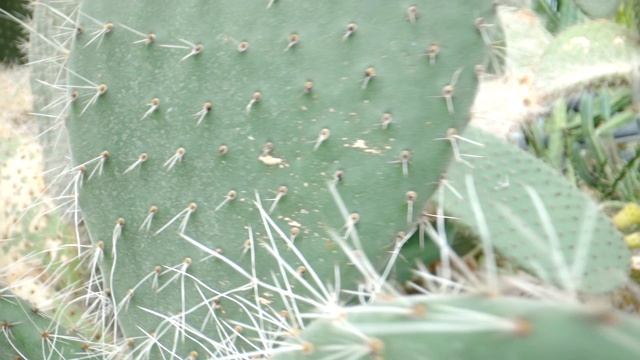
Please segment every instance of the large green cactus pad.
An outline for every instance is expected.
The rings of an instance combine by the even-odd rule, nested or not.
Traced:
[[[450,149],[446,143],[431,140],[466,122],[476,86],[474,66],[482,62],[485,45],[475,18],[492,15],[491,1],[421,1],[415,4],[381,1],[299,2],[226,1],[179,4],[169,1],[92,1],[81,4],[78,21],[85,31],[75,39],[68,62],[71,97],[79,92],[66,122],[72,150],[73,166],[86,165],[83,183],[79,187],[79,203],[93,242],[103,241],[106,254],[103,272],[117,304],[131,303],[118,314],[126,336],[153,339],[142,332],[155,332],[167,349],[152,345],[152,351],[173,352],[184,358],[193,350],[201,354],[209,347],[228,354],[251,350],[254,337],[247,315],[258,309],[241,310],[233,303],[238,295],[268,312],[285,310],[277,290],[286,286],[278,264],[304,265],[274,232],[281,253],[274,257],[258,245],[269,240],[254,202],[257,192],[268,211],[281,186],[288,187],[270,216],[286,237],[293,228],[300,228],[294,243],[318,275],[320,284],[334,283],[337,265],[343,288],[354,289],[362,277],[335,243],[328,230],[344,233],[354,226],[340,212],[327,186],[334,181],[349,213],[358,213],[357,229],[368,257],[377,266],[384,266],[397,232],[407,229],[407,191],[414,191],[418,198],[411,201],[416,219],[449,160]],[[276,289],[252,289],[253,282],[219,258],[212,258],[194,243],[222,252],[222,256]],[[202,331],[196,341],[224,340],[223,344],[201,346],[182,333],[182,322]],[[295,301],[308,310],[308,291],[295,279],[292,290],[304,296]],[[206,305],[216,296],[222,299],[214,322]],[[450,107],[442,94],[443,88],[454,81],[455,90]],[[158,207],[147,232],[141,228],[152,205]],[[184,233],[192,242],[176,234],[188,213]],[[426,55],[432,42],[440,48],[432,57]],[[130,169],[144,152],[149,159]],[[245,325],[241,337],[232,320]],[[385,112],[392,116],[391,124],[382,125]],[[151,289],[156,276],[162,291]],[[235,199],[222,204],[232,189]],[[270,324],[278,334],[283,324]],[[188,208],[193,202],[198,207],[191,214]],[[133,298],[127,297],[127,290],[134,288]],[[253,262],[250,247],[258,254]],[[212,111],[203,110],[208,101]],[[180,213],[173,224],[163,228]]]
[[[597,292],[614,290],[625,283],[629,266],[629,253],[621,236],[612,225],[610,220],[600,213],[595,202],[582,193],[550,166],[514,145],[471,126],[465,130],[463,137],[484,145],[480,146],[457,139],[462,154],[469,154],[481,157],[453,163],[447,174],[448,178],[465,198],[450,196],[444,207],[455,216],[473,227],[479,234],[484,235],[499,252],[515,262],[547,280],[560,285],[571,291]]]

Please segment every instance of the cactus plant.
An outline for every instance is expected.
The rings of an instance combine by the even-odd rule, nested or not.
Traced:
[[[276,3],[271,4],[224,2],[177,8],[160,4],[119,2],[82,2],[77,16],[66,21],[84,31],[72,38],[65,83],[53,85],[66,90],[69,115],[65,122],[71,145],[73,188],[78,190],[80,210],[94,244],[104,242],[104,264],[99,265],[104,278],[103,291],[109,288],[125,337],[142,337],[154,331],[169,352],[186,356],[192,351],[202,353],[207,350],[185,334],[185,327],[202,328],[225,347],[250,348],[257,334],[247,327],[241,335],[231,324],[250,324],[251,313],[296,306],[319,306],[317,288],[305,289],[304,268],[314,268],[317,283],[335,282],[337,264],[342,287],[356,289],[357,282],[373,282],[350,269],[348,258],[338,250],[327,229],[336,229],[377,267],[385,266],[387,248],[394,243],[395,234],[408,228],[432,193],[450,157],[447,143],[424,140],[422,133],[444,134],[450,126],[464,126],[476,87],[475,64],[482,63],[489,29],[477,16],[490,17],[493,11],[490,0],[470,6],[465,2],[421,2],[405,5],[378,2],[365,8],[357,1],[342,2],[337,17],[334,4]],[[296,280],[270,277],[285,261],[300,272]],[[223,310],[215,322],[199,322],[208,314],[206,304],[219,299]],[[349,212],[346,218],[334,205],[334,195],[343,197]],[[269,234],[275,231],[291,243],[269,244]],[[178,320],[180,336],[159,329]],[[282,258],[278,262],[260,246],[264,242]],[[258,200],[272,217],[273,224],[255,207]],[[294,242],[307,264],[291,250]],[[354,226],[365,244],[352,237]],[[309,14],[326,14],[308,22]],[[316,295],[314,300],[300,301],[302,296]],[[237,302],[236,296],[246,297],[248,303]],[[388,212],[372,211],[385,206]]]
[[[56,127],[65,127],[71,146],[71,164],[53,179],[62,185],[60,196],[71,196],[75,225],[86,224],[92,247],[79,255],[88,275],[87,294],[71,301],[63,310],[81,301],[89,307],[81,316],[89,328],[92,352],[63,354],[62,358],[116,358],[233,359],[295,355],[306,348],[294,342],[312,337],[331,320],[348,313],[356,328],[366,321],[356,314],[379,314],[375,327],[384,328],[398,313],[385,314],[390,308],[406,313],[429,305],[489,317],[533,314],[529,321],[543,328],[558,326],[590,336],[602,330],[601,326],[578,328],[575,323],[592,318],[571,308],[546,307],[538,314],[530,301],[460,297],[408,297],[397,292],[391,271],[397,258],[429,262],[439,257],[450,276],[450,263],[463,264],[442,239],[423,247],[412,244],[425,218],[421,211],[442,179],[450,154],[449,140],[465,125],[475,90],[477,64],[495,64],[495,52],[483,60],[484,50],[491,50],[493,4],[487,0],[470,5],[463,0],[398,4],[378,1],[365,7],[355,0],[335,4],[271,1],[258,4],[227,1],[176,6],[168,2],[68,2],[43,5],[36,16],[54,15],[55,20],[44,24],[44,29],[64,29],[66,36],[35,37],[63,56],[48,63],[61,68],[39,84],[59,92],[42,95]],[[621,284],[627,255],[616,243],[596,262],[584,265],[589,276],[581,279],[587,289],[606,290]],[[411,356],[415,349],[394,344],[348,354]],[[543,248],[556,256],[578,259],[585,244],[568,244],[565,252],[543,243]],[[510,346],[509,353],[550,340],[540,336],[535,334]],[[504,152],[509,159],[521,159],[493,139],[481,139],[489,152]],[[346,354],[337,348],[325,353],[321,339],[311,357],[338,358]],[[485,263],[496,269],[487,232],[479,231],[485,244]],[[484,333],[460,336],[460,346],[488,339]],[[566,271],[561,261],[551,261],[538,274]],[[541,182],[558,183],[557,174],[547,171]],[[607,288],[600,279],[612,275],[617,278]],[[479,199],[467,200],[459,206],[477,207]],[[582,286],[566,286],[572,297]],[[544,195],[548,188],[540,187],[530,193]],[[527,322],[507,321],[512,329]],[[436,278],[441,283],[453,282],[450,277]],[[456,179],[455,165],[447,179]],[[436,337],[450,336],[445,328]],[[502,251],[500,236],[494,244]],[[587,220],[600,217],[588,212]]]

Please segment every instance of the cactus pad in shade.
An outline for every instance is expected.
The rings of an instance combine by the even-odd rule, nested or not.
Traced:
[[[9,63],[16,63],[21,62],[24,56],[21,47],[26,40],[25,31],[19,23],[12,18],[15,17],[25,21],[30,14],[28,6],[29,1],[25,0],[2,0],[0,3],[0,62]],[[10,16],[6,15],[7,12]]]
[[[632,359],[640,356],[640,349],[634,337],[640,326],[639,319],[616,313],[600,312],[578,305],[547,304],[527,299],[506,297],[488,298],[476,296],[461,296],[456,298],[415,296],[366,306],[349,308],[338,318],[317,320],[283,346],[284,350],[273,360],[314,359],[510,359],[536,360],[543,358],[566,359],[600,359],[605,358]]]
[[[155,357],[160,352],[186,358],[192,351],[212,357],[262,351],[275,345],[270,340],[302,325],[302,315],[312,307],[331,307],[334,301],[347,301],[349,297],[320,290],[339,281],[343,289],[367,289],[375,277],[370,269],[359,267],[358,257],[348,259],[330,232],[348,240],[350,246],[365,254],[377,268],[384,267],[397,232],[406,230],[429,198],[449,160],[450,145],[432,138],[443,136],[448,128],[465,125],[476,88],[475,65],[484,61],[488,27],[476,18],[492,16],[492,1],[419,1],[414,4],[383,1],[299,2],[225,1],[179,4],[169,1],[93,1],[81,3],[76,25],[85,30],[75,38],[67,64],[70,113],[66,123],[80,208],[93,242],[104,242],[103,274],[125,336],[134,338],[134,353]],[[344,214],[336,205],[335,192],[344,200]],[[257,198],[265,211],[258,211]]]
[[[548,165],[517,147],[469,125],[463,135],[464,139],[472,140],[482,146],[457,139],[461,153],[479,156],[465,163],[460,161],[453,163],[446,176],[465,198],[449,197],[444,204],[447,211],[473,227],[481,235],[485,234],[497,251],[518,264],[546,280],[560,285],[570,291],[604,292],[614,290],[624,284],[629,267],[629,253],[621,236],[609,220],[598,209],[595,203]]]

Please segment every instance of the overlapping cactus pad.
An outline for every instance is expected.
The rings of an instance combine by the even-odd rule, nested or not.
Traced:
[[[328,307],[338,286],[353,290],[372,281],[340,247],[340,237],[354,249],[356,258],[364,252],[376,267],[384,267],[399,231],[405,231],[417,219],[450,159],[450,143],[433,139],[445,137],[449,128],[462,128],[467,121],[476,86],[475,66],[484,62],[489,19],[493,13],[492,1],[417,1],[413,3],[389,1],[220,1],[177,3],[170,1],[117,1],[84,2],[77,13],[77,33],[67,62],[70,114],[66,120],[81,210],[93,242],[104,248],[103,283],[109,289],[124,335],[134,339],[135,354],[171,353],[185,359],[193,351],[213,357],[275,348],[275,338],[302,325],[302,314],[313,307]],[[338,301],[347,301],[353,294],[338,293]],[[344,203],[343,213],[337,205],[338,195]]]
[[[448,172],[448,176],[465,198],[452,197],[445,204],[448,211],[470,225],[502,254],[517,264],[531,271],[549,282],[555,283],[570,291],[603,292],[615,290],[626,282],[629,265],[629,252],[620,234],[600,211],[595,203],[548,165],[512,144],[492,136],[470,125],[462,136],[454,139],[460,146],[459,152],[480,157],[454,162]]]

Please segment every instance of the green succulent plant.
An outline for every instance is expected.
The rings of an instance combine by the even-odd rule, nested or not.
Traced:
[[[495,27],[494,14],[502,9],[491,1],[432,1],[399,2],[347,0],[342,2],[230,1],[178,4],[165,1],[95,1],[37,2],[31,36],[36,98],[44,144],[69,144],[69,163],[47,180],[77,230],[78,264],[87,280],[82,295],[70,296],[51,320],[34,320],[18,301],[0,308],[0,320],[25,332],[0,335],[0,348],[26,358],[190,359],[423,357],[419,344],[433,344],[434,355],[492,357],[499,348],[512,355],[554,342],[556,334],[539,330],[554,329],[588,339],[616,332],[574,353],[566,343],[555,354],[595,354],[617,340],[616,354],[636,354],[639,349],[621,344],[637,326],[635,318],[611,324],[588,311],[577,302],[582,293],[611,291],[625,283],[629,255],[620,236],[599,214],[595,205],[553,170],[517,148],[467,125],[478,84],[495,72],[527,62],[523,57],[500,59],[499,44],[510,26]],[[453,222],[445,221],[445,214],[456,216],[478,235],[483,252],[478,270],[468,266],[459,251],[476,245],[472,237],[460,237],[462,245],[447,238]],[[542,306],[539,301],[510,298],[507,284],[517,283],[529,297],[548,292],[572,302]],[[509,272],[499,266],[501,256],[542,279],[544,286],[539,289]],[[425,296],[409,296],[399,289],[410,271],[423,281],[411,283]],[[54,347],[42,334],[42,327],[73,333]],[[68,155],[63,151],[49,154],[48,166],[55,167]],[[70,309],[81,312],[71,321],[65,318]],[[497,346],[489,349],[473,346],[489,341]],[[556,90],[562,95],[587,84]],[[455,330],[455,349],[445,342]],[[495,299],[477,296],[477,291],[490,292]],[[558,191],[564,203],[551,204]],[[451,327],[449,320],[460,321],[461,328]]]

